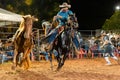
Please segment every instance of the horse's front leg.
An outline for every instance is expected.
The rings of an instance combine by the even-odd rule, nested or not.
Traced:
[[[16,58],[18,54],[18,52],[15,48],[14,50],[13,62],[12,69],[12,70],[16,70],[15,69],[17,65],[16,62]]]
[[[27,52],[26,56],[27,54],[26,60],[27,64],[26,69],[28,69],[29,68],[31,63],[30,58],[30,56],[32,48],[30,50],[29,48]]]
[[[62,56],[59,51],[58,54],[57,58],[58,64],[57,70],[58,72],[61,67],[62,61]]]
[[[49,58],[51,66],[51,70],[53,70],[53,66],[52,59],[52,53],[50,51],[50,55]]]
[[[61,63],[61,68],[63,66],[68,55],[68,53],[64,53],[62,62]]]
[[[67,53],[69,52],[65,52],[63,56],[61,55],[59,59],[59,64],[57,70],[60,70],[64,64],[66,59],[68,55]]]
[[[57,62],[58,60],[58,63],[57,72],[60,68],[62,59],[59,57],[58,56]]]
[[[29,67],[28,68],[29,64],[29,61],[28,63],[29,57],[29,52],[28,54],[29,50],[28,48],[26,49],[25,49],[23,53],[23,57],[20,63],[20,66],[23,67],[25,68],[23,69],[28,69]]]

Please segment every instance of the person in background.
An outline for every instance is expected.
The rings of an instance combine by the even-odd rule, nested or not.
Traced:
[[[109,36],[106,36],[106,32],[105,32],[100,35],[103,35],[102,38],[103,43],[101,47],[105,48],[104,49],[104,58],[107,63],[106,65],[111,65],[111,63],[109,59],[109,57],[113,58],[114,60],[118,61],[118,65],[119,63],[119,59],[114,55],[113,50],[114,46],[109,39]]]

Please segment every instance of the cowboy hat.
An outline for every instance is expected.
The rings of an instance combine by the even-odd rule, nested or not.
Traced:
[[[64,1],[62,5],[59,5],[60,8],[65,8],[63,7],[71,8],[71,5],[67,5],[69,4],[65,2]]]

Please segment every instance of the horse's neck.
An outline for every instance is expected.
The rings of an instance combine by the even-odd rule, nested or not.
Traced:
[[[25,31],[24,36],[26,38],[30,38],[32,31],[32,25],[31,27],[27,26],[26,25],[26,29],[23,31]]]
[[[68,39],[69,35],[68,36],[67,31],[64,31],[61,35],[62,46],[63,45],[65,45]]]
[[[71,16],[68,18],[68,22],[70,25],[70,27],[74,28],[78,28],[79,25],[76,17],[75,16]]]

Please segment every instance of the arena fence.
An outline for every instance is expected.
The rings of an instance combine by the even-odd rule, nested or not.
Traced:
[[[7,41],[9,38],[13,38],[12,37],[15,33],[18,28],[19,27],[15,27],[7,26],[8,27],[2,26],[4,27],[0,27],[0,38],[3,42]],[[43,29],[33,28],[34,38],[33,38],[35,42],[35,45],[37,46],[41,45],[39,43],[41,38],[45,36],[44,31]],[[101,32],[101,30],[80,30],[78,31],[82,34],[80,35],[84,38],[87,38],[95,36],[99,36]],[[87,55],[85,54],[81,54],[76,57],[84,58],[83,57],[83,55]],[[110,30],[106,32],[110,32],[113,30]],[[70,57],[71,55],[69,55],[69,59]],[[117,29],[116,33],[118,31]],[[94,56],[93,54],[92,57]],[[114,31],[115,33],[115,30]],[[74,56],[72,56],[72,57],[73,57]]]

